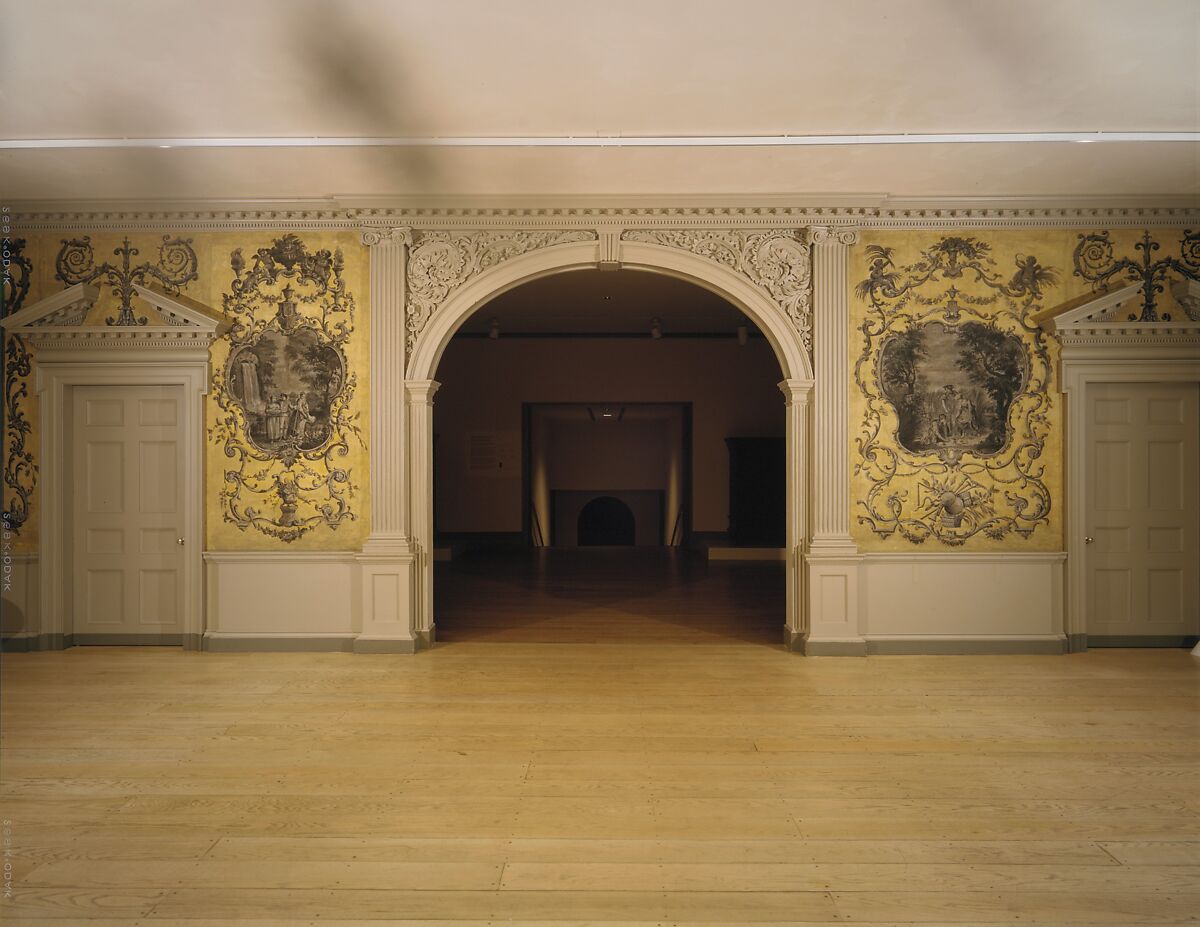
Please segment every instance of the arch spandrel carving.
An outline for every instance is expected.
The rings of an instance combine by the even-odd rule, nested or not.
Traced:
[[[646,229],[626,230],[621,240],[661,245],[689,252],[713,261],[739,274],[764,291],[796,330],[807,353],[812,354],[812,279],[809,235],[807,229]]]
[[[417,341],[429,321],[451,293],[480,273],[513,257],[551,246],[596,240],[597,232],[590,230],[425,230],[413,232],[407,268],[406,356],[411,357]]]

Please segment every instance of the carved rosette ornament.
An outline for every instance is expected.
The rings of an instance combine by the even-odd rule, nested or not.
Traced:
[[[233,251],[229,262],[234,275],[223,306],[233,321],[228,359],[213,379],[213,395],[220,414],[209,435],[236,465],[226,470],[221,495],[224,519],[243,530],[253,529],[288,543],[319,527],[333,528],[358,516],[350,508],[350,497],[356,487],[342,462],[352,439],[364,443],[357,415],[351,405],[357,382],[344,353],[354,328],[355,301],[342,278],[342,251],[309,250],[297,235],[287,234],[255,252],[248,263],[240,248]]]
[[[480,273],[508,259],[536,250],[562,244],[596,240],[596,232],[583,230],[476,230],[460,231],[433,230],[413,232],[407,270],[406,355],[411,355],[417,340],[429,320],[452,292]],[[363,239],[367,245],[376,243],[369,240],[365,231]]]
[[[811,268],[807,231],[798,229],[732,230],[702,230],[627,230],[622,235],[622,240],[661,245],[689,252],[716,262],[745,277],[768,294],[781,309],[798,333],[807,352],[812,352]]]

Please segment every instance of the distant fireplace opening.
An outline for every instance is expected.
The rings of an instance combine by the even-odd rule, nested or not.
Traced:
[[[632,546],[635,542],[635,519],[633,511],[627,504],[612,496],[601,496],[592,500],[584,506],[579,515],[577,525],[578,545],[583,546]]]

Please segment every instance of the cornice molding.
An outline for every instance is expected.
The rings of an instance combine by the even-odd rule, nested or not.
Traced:
[[[895,198],[875,195],[813,198],[790,196],[753,195],[742,197],[651,197],[513,198],[477,197],[357,199],[347,198],[287,201],[111,202],[17,202],[11,204],[12,227],[18,232],[78,230],[210,230],[243,229],[357,231],[374,244],[373,233],[385,234],[395,228],[427,229],[536,228],[580,229],[637,228],[793,228],[798,226],[857,227],[862,229],[1039,228],[1182,226],[1200,224],[1200,197],[1118,198]]]

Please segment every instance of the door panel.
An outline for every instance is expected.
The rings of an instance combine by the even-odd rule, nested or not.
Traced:
[[[91,386],[74,388],[72,401],[70,502],[67,513],[72,555],[72,632],[77,635],[174,635],[182,633],[183,549],[176,540],[185,536],[180,495],[183,486],[181,434],[183,392],[181,387],[141,387]]]
[[[1194,384],[1093,384],[1088,388],[1086,408],[1088,434],[1087,477],[1089,489],[1086,533],[1093,541],[1085,549],[1087,580],[1089,637],[1150,638],[1186,637],[1200,632],[1200,459],[1200,392]]]

